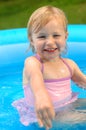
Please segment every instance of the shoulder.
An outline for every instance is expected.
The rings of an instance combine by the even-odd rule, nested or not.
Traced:
[[[23,76],[23,83],[24,85],[28,84],[29,81],[31,77],[33,77],[37,75],[39,71],[40,73],[41,71],[41,64],[39,60],[38,60],[33,56],[26,58],[24,63]]]
[[[78,66],[75,61],[71,60],[73,59],[63,58],[63,60],[65,60],[67,64],[68,64],[72,71],[73,74],[75,70],[76,69],[78,68]]]
[[[69,65],[73,65],[73,67],[76,63],[71,59],[65,58],[62,59],[65,60]]]
[[[29,57],[25,59],[24,67],[24,71],[23,72],[27,75],[29,75],[33,73],[37,73],[38,70],[41,71],[41,65],[40,61],[33,56]]]
[[[24,64],[25,67],[30,67],[33,68],[31,67],[39,66],[40,68],[41,63],[38,61],[40,60],[38,60],[33,56],[26,58]]]

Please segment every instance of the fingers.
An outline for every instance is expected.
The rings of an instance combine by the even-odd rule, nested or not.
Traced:
[[[38,123],[40,127],[43,127],[43,125],[42,121],[38,118]]]
[[[48,129],[52,127],[52,121],[54,117],[54,113],[53,115],[50,111],[50,109],[44,109],[46,110],[41,110],[37,111],[37,115],[39,124],[41,126],[47,127],[45,128]]]
[[[51,112],[50,109],[47,109],[47,113],[48,113],[50,119],[53,120],[54,120],[55,116],[55,111],[52,110]]]

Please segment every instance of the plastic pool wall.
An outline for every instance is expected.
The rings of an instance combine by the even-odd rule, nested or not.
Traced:
[[[0,33],[0,75],[1,79],[3,76],[3,79],[5,75],[12,75],[10,74],[18,71],[22,71],[22,70],[24,63],[25,58],[34,54],[32,53],[31,49],[28,53],[27,50],[29,45],[29,41],[27,37],[27,29],[25,28],[21,28],[19,29],[1,30]],[[84,65],[86,69],[86,25],[68,25],[68,30],[69,34],[67,42],[67,54],[64,55],[64,56],[72,59],[82,66],[83,67]],[[0,125],[1,130],[10,130],[10,128],[6,129],[7,128],[2,129],[3,125],[2,128]],[[86,95],[81,95],[80,98],[86,98]],[[83,90],[79,89],[77,90],[81,91]],[[12,129],[14,130],[13,127],[15,126],[12,126]],[[5,115],[6,119],[7,121],[7,117]],[[10,81],[9,79],[8,83]],[[23,128],[22,126],[21,130]],[[7,103],[8,104],[9,100]],[[8,97],[7,99],[9,99]],[[11,125],[13,125],[12,123]],[[14,129],[16,130],[16,128]]]
[[[18,29],[2,30],[0,32],[0,75],[1,75],[7,72],[8,71],[10,71],[7,68],[9,68],[8,66],[10,66],[10,70],[11,71],[15,71],[15,69],[19,69],[18,68],[23,66],[24,60],[27,56],[29,56],[33,54],[31,50],[28,53],[27,50],[29,46],[29,41],[27,37],[28,37],[27,34],[27,29],[25,28],[20,28]],[[86,60],[86,25],[68,25],[68,33],[69,33],[67,41],[67,53],[68,54],[64,55],[70,58],[76,60],[74,61],[79,61],[79,60],[81,61]],[[4,72],[3,70],[2,68],[4,68]]]

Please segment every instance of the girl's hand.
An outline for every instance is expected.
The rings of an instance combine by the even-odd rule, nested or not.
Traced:
[[[54,109],[48,94],[44,94],[43,92],[41,93],[37,96],[37,97],[35,101],[36,105],[35,103],[37,118],[38,118],[38,122],[41,127],[43,126],[47,128],[45,129],[48,129],[52,127],[52,121],[54,118],[55,114]]]
[[[52,119],[54,119],[55,114],[51,99],[50,98],[48,94],[45,86],[44,81],[43,75],[41,69],[41,63],[34,57],[30,57],[32,58],[27,58],[25,62],[24,74],[26,75],[26,79],[28,80],[29,78],[29,82],[34,96],[35,102],[35,108],[36,112],[39,125],[42,126],[46,127],[47,129],[51,127],[52,127]]]

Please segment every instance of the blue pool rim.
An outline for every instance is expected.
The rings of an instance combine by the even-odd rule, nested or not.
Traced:
[[[23,64],[26,57],[29,56],[33,55],[32,51],[31,50],[27,52],[26,52],[29,46],[29,42],[27,34],[27,28],[16,28],[18,29],[1,30],[0,33],[0,72],[1,72],[3,67],[10,66],[19,66],[17,65],[21,66],[21,64]],[[85,56],[84,56],[86,53],[86,25],[68,25],[68,38],[67,42],[68,48],[67,57],[69,57],[73,59],[79,59],[84,60]]]
[[[1,30],[0,31],[0,72],[1,72],[3,67],[12,66],[21,66],[21,63],[23,66],[25,58],[34,54],[32,52],[31,50],[27,52],[27,50],[29,46],[30,43],[28,39],[27,28],[16,28],[18,29]],[[67,52],[68,51],[66,55],[67,55],[67,57],[74,59],[80,60],[84,60],[85,59],[86,49],[85,50],[86,46],[86,25],[68,25],[68,37],[67,42],[68,48]]]
[[[27,28],[18,28],[16,29],[2,30],[0,30],[0,45],[9,44],[23,43],[27,43],[28,41]],[[77,25],[68,25],[68,30],[69,36],[68,37],[68,41],[77,42],[86,42],[86,25],[84,24],[77,24],[79,25],[75,24]]]

